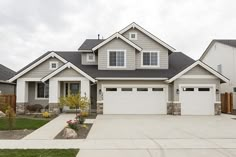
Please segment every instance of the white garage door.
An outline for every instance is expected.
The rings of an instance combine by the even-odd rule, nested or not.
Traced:
[[[151,87],[153,88],[147,87],[107,87],[105,88],[104,89],[104,98],[103,113],[106,114],[166,114],[167,112],[167,105],[166,88],[162,87]]]
[[[215,91],[214,93],[213,87],[206,87],[202,86],[198,87],[185,86],[187,87],[182,86],[180,89],[180,93],[181,111],[181,115],[214,115],[214,97]]]

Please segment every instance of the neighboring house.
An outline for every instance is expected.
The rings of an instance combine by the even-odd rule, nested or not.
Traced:
[[[12,70],[8,68],[1,64],[0,65],[0,94],[10,95],[14,95],[15,93],[15,83],[11,83],[7,81],[9,79],[15,75],[15,72]]]
[[[212,41],[207,48],[201,57],[200,60],[207,64],[214,69],[228,78],[229,78],[230,81],[221,85],[221,93],[229,92],[233,92],[233,95],[234,109],[236,109],[236,40],[230,40],[224,39],[226,40],[212,40]]]
[[[25,105],[39,103],[45,105],[49,104],[50,111],[54,108],[58,108],[58,97],[69,95],[69,92],[74,93],[80,92],[83,96],[87,96],[91,101],[90,111],[95,111],[99,114],[169,114],[181,115],[209,115],[220,114],[220,98],[219,93],[220,83],[228,82],[228,79],[200,61],[195,61],[181,52],[175,52],[175,49],[135,23],[133,23],[104,40],[98,39],[86,39],[77,52],[63,52],[55,51],[46,53],[25,67],[9,80],[11,82],[17,82],[17,108],[22,109]]]

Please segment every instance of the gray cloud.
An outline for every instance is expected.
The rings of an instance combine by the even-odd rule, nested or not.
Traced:
[[[128,0],[124,1],[118,0],[52,0],[45,1],[39,0],[0,0],[0,63],[5,65],[15,70],[18,70],[47,51],[50,50],[76,50],[83,41],[87,38],[96,38],[99,32],[105,38],[118,31],[129,24],[134,21],[180,51],[185,53],[194,59],[198,59],[211,40],[215,38],[236,38],[236,33],[234,30],[236,27],[235,7],[236,2],[233,0],[222,1],[224,0],[213,0],[209,1],[203,0],[177,0]]]

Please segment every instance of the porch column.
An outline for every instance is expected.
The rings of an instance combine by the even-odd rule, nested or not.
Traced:
[[[81,96],[85,96],[90,99],[90,81],[87,79],[82,79],[81,82]]]
[[[60,82],[57,80],[52,78],[52,79],[49,80],[49,111],[54,111],[55,108],[58,109],[59,102],[60,92]]]
[[[17,102],[16,109],[16,113],[19,114],[24,114],[25,112],[25,106],[27,105],[28,101],[28,82],[26,82],[26,81],[22,79],[18,79],[17,81],[16,90],[16,104]]]

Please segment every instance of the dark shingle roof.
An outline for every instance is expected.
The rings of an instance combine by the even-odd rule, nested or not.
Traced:
[[[93,48],[105,40],[103,39],[86,39],[83,43],[79,48],[78,50],[92,50],[92,48]]]
[[[15,75],[15,71],[12,70],[8,68],[1,64],[0,65],[0,80],[5,81],[9,79]]]
[[[96,65],[82,65],[81,62],[81,53],[75,52],[54,52],[56,53],[79,68],[83,71],[89,75],[94,78],[99,77],[132,77],[139,78],[137,77],[148,78],[170,78],[174,76],[190,65],[194,63],[196,61],[191,58],[180,52],[175,52],[170,55],[169,56],[169,69],[149,69],[151,70],[146,69],[126,70],[98,70],[98,66]]]
[[[236,40],[232,40],[222,39],[216,39],[212,41],[216,41],[230,46],[235,47],[236,47]]]

